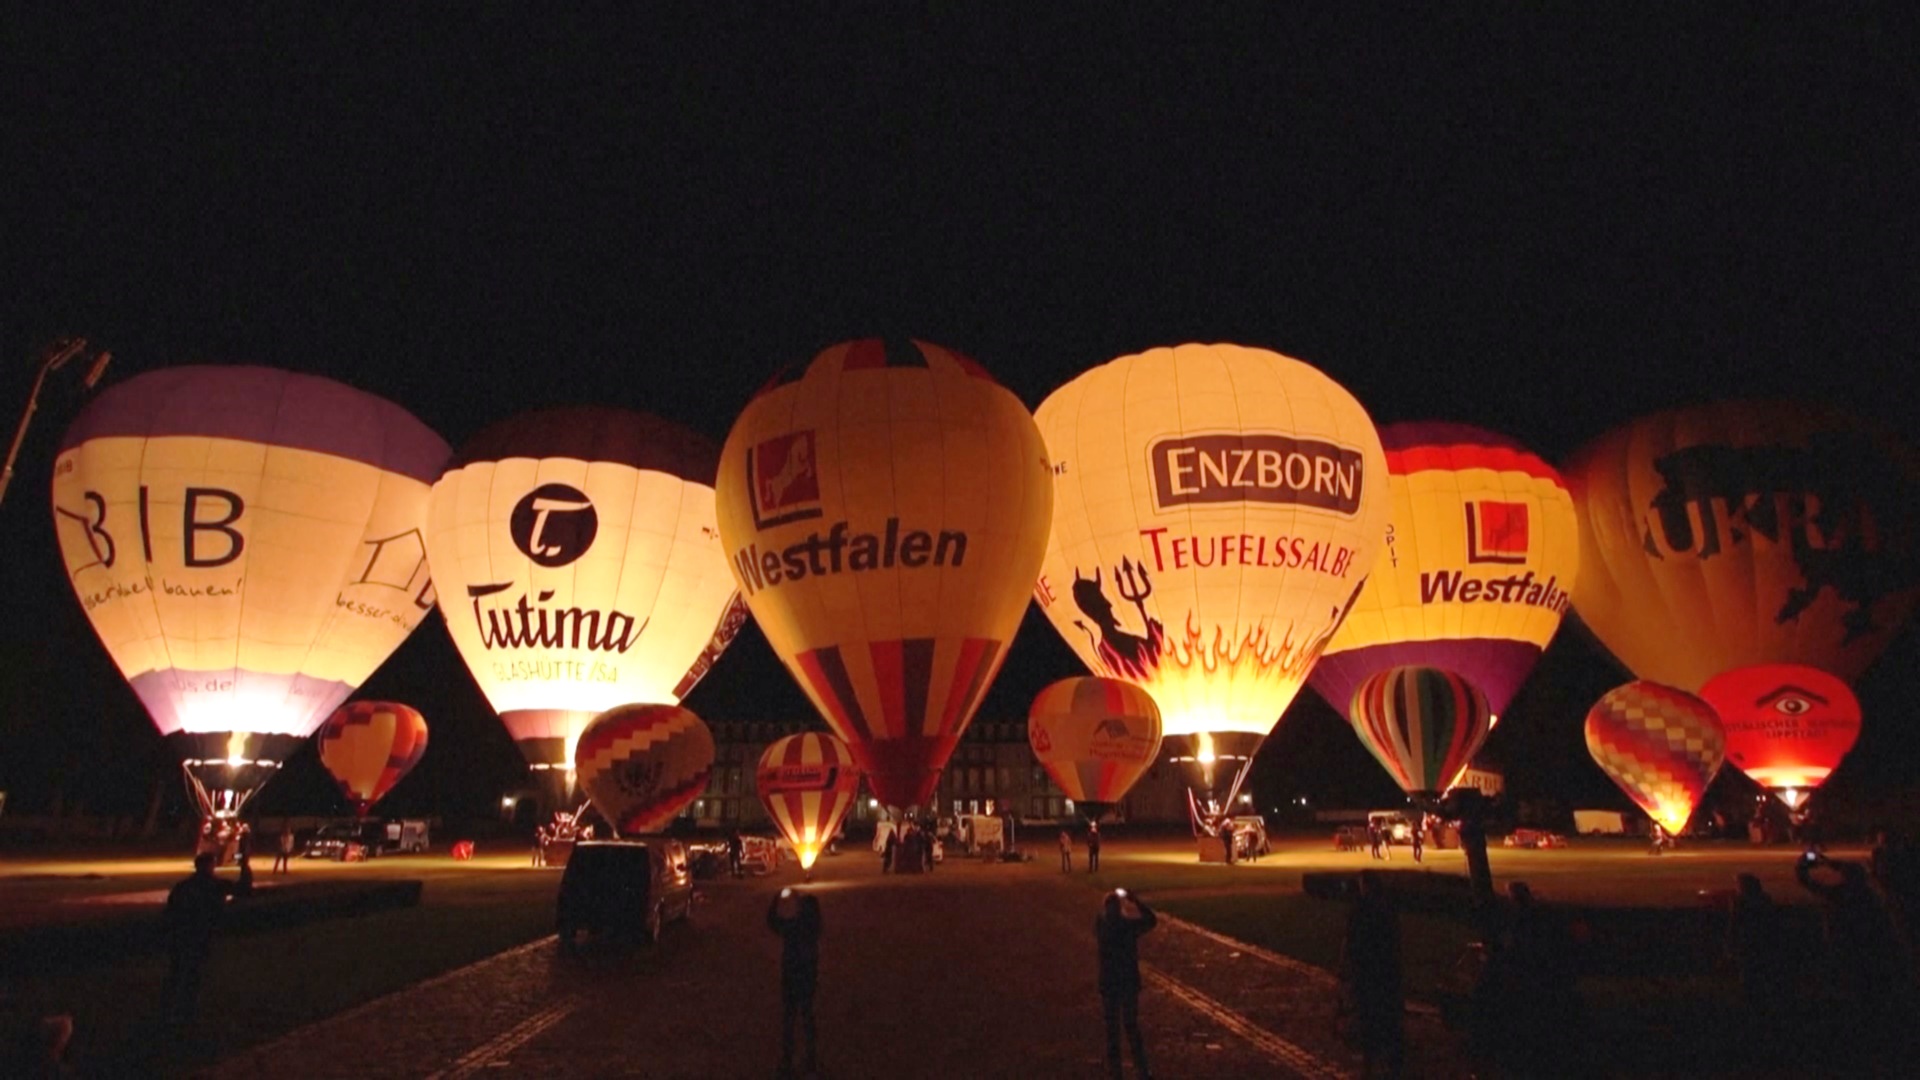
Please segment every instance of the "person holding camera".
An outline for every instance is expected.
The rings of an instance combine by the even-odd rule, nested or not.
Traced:
[[[1099,959],[1099,986],[1102,998],[1107,1042],[1107,1063],[1110,1076],[1116,1080],[1122,1076],[1120,1033],[1124,1026],[1138,1076],[1145,1080],[1151,1076],[1138,1019],[1138,1001],[1141,988],[1138,955],[1138,939],[1156,926],[1157,916],[1143,900],[1120,887],[1106,897],[1095,927]]]
[[[782,992],[782,1040],[780,1076],[792,1076],[795,1020],[803,1023],[806,1043],[805,1069],[810,1075],[817,1069],[817,1041],[814,1006],[818,969],[818,944],[822,925],[818,898],[811,895],[796,896],[791,888],[783,888],[768,909],[767,922],[770,929],[782,938],[781,988]]]

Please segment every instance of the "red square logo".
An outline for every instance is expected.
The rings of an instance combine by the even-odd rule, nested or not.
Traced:
[[[755,445],[748,455],[747,463],[756,527],[764,528],[793,521],[822,516],[815,447],[815,432],[809,429],[778,436]]]
[[[1530,533],[1527,503],[1489,500],[1468,501],[1466,508],[1468,545],[1468,561],[1472,563],[1524,564],[1528,557]]]

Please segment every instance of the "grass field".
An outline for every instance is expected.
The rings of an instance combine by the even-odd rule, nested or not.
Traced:
[[[89,1072],[154,1072],[208,1061],[550,932],[557,873],[528,869],[518,854],[457,863],[443,856],[391,858],[363,864],[296,862],[296,880],[418,879],[425,883],[419,906],[221,938],[207,973],[199,1028],[179,1046],[158,1038],[153,1019],[167,961],[157,952],[81,969],[7,972],[9,993],[23,1006],[76,1016],[76,1055]],[[1199,864],[1188,840],[1113,837],[1105,846],[1101,873],[1084,873],[1084,849],[1076,850],[1076,883],[1102,891],[1121,884],[1146,896],[1160,909],[1251,944],[1330,970],[1338,963],[1347,905],[1301,892],[1303,874],[1380,867],[1364,854],[1336,853],[1320,837],[1277,840],[1272,856],[1234,866]],[[1637,844],[1588,840],[1558,851],[1493,850],[1496,884],[1527,879],[1542,899],[1624,917],[1659,946],[1661,934],[1706,934],[1708,895],[1730,887],[1737,873],[1756,872],[1781,902],[1803,905],[1808,898],[1792,880],[1792,851],[1703,844],[1653,859]],[[1725,1052],[1718,1040],[1737,1038],[1732,976],[1696,959],[1713,953],[1715,941],[1690,941],[1671,971],[1591,974],[1581,983],[1593,1037],[1652,1054],[1680,1031],[1699,1052]],[[165,889],[185,872],[184,859],[17,857],[0,865],[0,931],[37,924],[152,917]],[[1471,934],[1461,919],[1408,912],[1402,924],[1407,990],[1414,1000],[1437,1000]],[[1459,852],[1431,852],[1423,869],[1445,874],[1465,873]],[[1037,860],[1053,859],[1051,842],[1029,844]],[[1386,869],[1413,870],[1404,847]]]
[[[344,1009],[551,932],[557,872],[528,870],[517,857],[458,865],[443,857],[388,858],[365,864],[300,863],[296,876],[302,879],[418,879],[424,882],[419,906],[254,933],[225,935],[216,942],[205,976],[198,1026],[176,1043],[159,1036],[154,1018],[168,962],[162,952],[130,956],[124,962],[72,970],[9,972],[11,994],[25,1007],[74,1015],[77,1032],[74,1055],[87,1073],[138,1073],[206,1062]],[[18,874],[18,861],[0,879],[0,901],[17,919],[36,910],[42,919],[151,917],[155,908],[143,904],[83,902],[117,894],[158,892],[180,877],[177,862],[134,860],[106,868],[95,865],[70,878],[56,873],[63,863]]]

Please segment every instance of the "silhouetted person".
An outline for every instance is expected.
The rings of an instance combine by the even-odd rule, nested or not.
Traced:
[[[744,844],[740,831],[736,828],[729,831],[727,842],[727,852],[731,876],[738,878],[743,876],[743,858]]]
[[[1367,827],[1371,858],[1378,860],[1384,859],[1383,848],[1385,830],[1379,821],[1369,820]]]
[[[1651,844],[1649,854],[1657,856],[1673,847],[1673,841],[1669,833],[1657,822],[1650,822]]]
[[[1101,839],[1097,822],[1090,822],[1087,841],[1087,851],[1088,873],[1099,871],[1099,860],[1101,844]]]
[[[1416,863],[1422,863],[1425,841],[1426,820],[1424,814],[1416,818],[1411,834],[1412,856]]]
[[[1872,878],[1886,900],[1889,912],[1910,949],[1915,946],[1916,930],[1916,915],[1920,913],[1920,856],[1911,840],[1880,829],[1876,834],[1876,843],[1872,850],[1869,864]]]
[[[1219,836],[1223,844],[1224,858],[1225,863],[1230,866],[1234,864],[1236,854],[1234,828],[1230,819],[1221,823],[1219,827]]]
[[[1912,960],[1891,918],[1870,885],[1866,869],[1857,863],[1834,860],[1810,851],[1795,861],[1795,873],[1800,884],[1826,902],[1826,933],[1835,987],[1841,1000],[1838,1006],[1860,1035],[1859,1044],[1871,1062],[1887,1069],[1905,1058],[1901,1050],[1911,1041],[1911,1027],[1916,1019]],[[1824,869],[1837,872],[1838,883],[1816,879],[1813,872]]]
[[[782,1051],[780,1072],[782,1076],[792,1075],[792,1068],[795,1020],[803,1023],[806,1042],[805,1069],[810,1074],[817,1068],[817,1041],[814,1008],[818,969],[818,945],[822,924],[818,899],[810,894],[790,898],[788,890],[782,890],[769,907],[767,918],[769,928],[783,940],[781,976],[782,1002]],[[784,899],[793,900],[794,915],[783,914],[781,908]]]
[[[274,875],[289,872],[290,868],[290,861],[295,845],[295,835],[289,823],[285,823],[280,831],[273,870]]]
[[[1122,1075],[1120,1032],[1124,1028],[1129,1041],[1137,1075],[1143,1079],[1151,1076],[1143,1039],[1138,1023],[1138,1000],[1141,988],[1137,944],[1140,937],[1154,928],[1158,919],[1149,906],[1137,896],[1129,897],[1120,889],[1106,897],[1101,915],[1096,919],[1095,928],[1099,958],[1099,986],[1102,997],[1107,1041],[1107,1063],[1110,1076],[1117,1079]],[[1138,913],[1136,917],[1127,917],[1122,905],[1129,900]]]
[[[1793,992],[1790,961],[1785,952],[1785,928],[1777,905],[1753,874],[1740,874],[1729,920],[1727,948],[1736,965],[1740,981],[1742,1009],[1752,1047],[1757,1048],[1777,1038],[1783,1025],[1790,1019],[1789,1006]]]
[[[1400,1077],[1404,1066],[1403,1016],[1404,1006],[1399,918],[1376,871],[1366,870],[1359,873],[1359,895],[1351,909],[1346,931],[1341,968],[1351,999],[1367,1076]]]
[[[163,989],[163,1014],[169,1023],[182,1026],[192,1020],[197,1004],[203,970],[221,914],[233,887],[213,876],[217,855],[208,851],[195,857],[195,874],[177,883],[170,891],[164,912],[169,952],[169,970]]]
[[[1058,844],[1061,863],[1061,869],[1063,873],[1071,872],[1072,855],[1073,847],[1069,831],[1063,827],[1059,834]]]
[[[899,847],[899,839],[900,831],[897,827],[889,830],[887,837],[883,844],[883,873],[891,872],[895,857]]]
[[[1581,1009],[1575,986],[1576,972],[1570,936],[1559,920],[1535,905],[1529,886],[1516,881],[1509,886],[1510,907],[1488,964],[1477,1009],[1480,1043],[1503,1068],[1503,1074],[1534,1077],[1576,1075],[1580,1062],[1576,1043],[1582,1028]]]

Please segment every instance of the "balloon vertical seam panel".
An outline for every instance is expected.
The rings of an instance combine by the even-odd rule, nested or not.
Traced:
[[[1144,462],[1134,455],[1147,453],[1139,428],[1153,421],[1139,419],[1143,412],[1150,417],[1156,405],[1162,412],[1170,407],[1181,413],[1177,430],[1161,431],[1158,424],[1146,437],[1150,443],[1186,432],[1189,436],[1203,428],[1220,428],[1220,423],[1187,408],[1186,372],[1179,366],[1181,354],[1194,354],[1204,366],[1208,357],[1223,365],[1222,354],[1238,358],[1242,365],[1255,371],[1300,370],[1325,379],[1311,368],[1287,357],[1284,364],[1270,353],[1227,346],[1184,346],[1158,349],[1119,359],[1080,376],[1045,400],[1037,414],[1056,460],[1067,454],[1059,486],[1077,488],[1078,500],[1067,498],[1056,512],[1056,526],[1050,552],[1049,583],[1055,599],[1043,605],[1057,628],[1095,672],[1106,672],[1099,641],[1085,639],[1092,630],[1061,604],[1072,598],[1078,607],[1078,590],[1071,579],[1087,569],[1081,565],[1086,553],[1080,547],[1072,530],[1076,508],[1088,515],[1108,516],[1107,491],[1101,488],[1098,498],[1092,494],[1097,485],[1113,483],[1105,478],[1085,429],[1090,414],[1110,421],[1123,419],[1125,448],[1114,465],[1124,470],[1129,479],[1125,499],[1112,499],[1114,510],[1125,504],[1136,524],[1143,515],[1149,516],[1170,535],[1181,521],[1192,523],[1202,518],[1194,504],[1204,500],[1188,500],[1156,511],[1139,471]],[[1291,664],[1304,670],[1304,658],[1315,653],[1320,645],[1315,626],[1330,630],[1328,613],[1341,611],[1352,590],[1332,588],[1323,584],[1304,604],[1300,617],[1311,615],[1311,621],[1302,624],[1297,617],[1290,628],[1276,625],[1284,615],[1285,595],[1295,590],[1275,585],[1270,589],[1274,611],[1261,610],[1261,618],[1240,618],[1232,628],[1210,624],[1198,628],[1204,641],[1188,644],[1198,624],[1189,625],[1173,601],[1164,598],[1177,588],[1196,603],[1204,601],[1198,592],[1214,593],[1203,585],[1196,591],[1191,579],[1200,566],[1173,565],[1170,573],[1162,551],[1160,564],[1153,563],[1156,556],[1141,545],[1137,528],[1130,536],[1123,520],[1091,529],[1096,544],[1094,572],[1103,576],[1098,585],[1089,578],[1081,585],[1089,595],[1116,587],[1110,578],[1120,572],[1118,556],[1125,554],[1131,563],[1135,546],[1148,574],[1159,564],[1163,580],[1184,571],[1189,580],[1183,587],[1169,579],[1165,585],[1154,584],[1158,594],[1148,598],[1148,617],[1181,624],[1164,626],[1172,656],[1184,655],[1186,649],[1198,647],[1202,654],[1189,657],[1199,674],[1184,681],[1193,685],[1169,686],[1161,675],[1153,690],[1169,714],[1165,731],[1174,735],[1192,730],[1222,729],[1220,721],[1195,718],[1228,706],[1250,717],[1223,724],[1226,729],[1256,728],[1261,736],[1275,724],[1284,703],[1270,698],[1265,706],[1244,706],[1236,702],[1250,694],[1269,695],[1255,684],[1279,679],[1278,695],[1290,699],[1304,671],[1289,676],[1260,665],[1260,672],[1231,672],[1214,680],[1218,688],[1203,681],[1206,663],[1220,664],[1226,656],[1244,655],[1248,645],[1244,638],[1264,626],[1270,634],[1268,648],[1278,648],[1275,638],[1290,645],[1296,654]],[[1135,385],[1138,376],[1157,367],[1164,370],[1163,379],[1181,384],[1171,401],[1164,396],[1156,400]],[[1116,619],[1127,635],[1135,634],[1127,619],[1134,611],[1104,598],[1101,609],[1119,609],[1092,621],[1105,625],[1104,618]],[[1384,507],[1380,505],[1382,492],[1366,492],[1368,506],[1361,511],[1359,531],[1364,534],[1367,518],[1384,518]],[[1334,417],[1329,417],[1316,428],[1323,433],[1318,437],[1352,438]],[[1297,504],[1290,513],[1268,513],[1266,517],[1279,519],[1274,531],[1294,532],[1285,522],[1299,523],[1302,519]],[[1385,472],[1377,451],[1377,440],[1362,440],[1376,443],[1369,455],[1376,479]],[[1118,397],[1120,416],[1107,416],[1112,409],[1096,403],[1103,396]],[[1162,632],[1158,621],[1143,628],[1147,648],[1152,650],[1152,637]],[[1378,537],[1359,536],[1361,546],[1377,550]],[[1137,579],[1122,588],[1145,593],[1146,581]],[[1285,391],[1276,390],[1273,396],[1281,402],[1291,402]],[[1216,549],[1205,553],[1210,560],[1225,559]],[[1327,611],[1306,611],[1324,599]],[[1246,416],[1240,402],[1235,401],[1234,413]],[[1344,556],[1364,558],[1364,553],[1348,550]],[[1065,430],[1073,431],[1071,440],[1058,437]],[[1206,542],[1220,542],[1218,536],[1199,538]],[[1252,563],[1251,552],[1237,562]],[[1352,396],[1341,391],[1342,406]],[[1144,463],[1150,473],[1154,463],[1148,458]],[[1124,384],[1117,390],[1110,385],[1115,380]],[[1193,542],[1192,536],[1180,538],[1183,544]],[[1085,395],[1086,401],[1074,402],[1077,395]],[[1342,569],[1353,573],[1357,568],[1345,565]],[[1235,502],[1230,498],[1211,500],[1217,502]],[[1283,565],[1275,569],[1300,569]],[[1257,425],[1264,430],[1273,423]],[[1103,472],[1115,472],[1112,465]],[[1383,481],[1375,479],[1374,489]],[[1314,396],[1302,390],[1309,400]]]
[[[445,444],[397,406],[331,381],[258,368],[202,366],[147,372],[96,397],[68,429],[55,469],[53,488],[57,533],[73,586],[97,632],[163,732],[181,730],[305,734],[414,629],[407,591],[419,561],[398,582],[375,578],[381,546],[402,536],[374,536],[387,476],[425,490],[425,480],[444,457]],[[335,521],[330,551],[318,551],[314,521]],[[339,422],[342,408],[363,422],[315,423],[314,414]],[[407,441],[403,452],[389,450],[389,438]],[[294,398],[313,399],[300,409],[285,406]],[[314,573],[316,560],[339,574]],[[103,538],[112,551],[93,551]],[[94,500],[106,516],[94,520]]]

